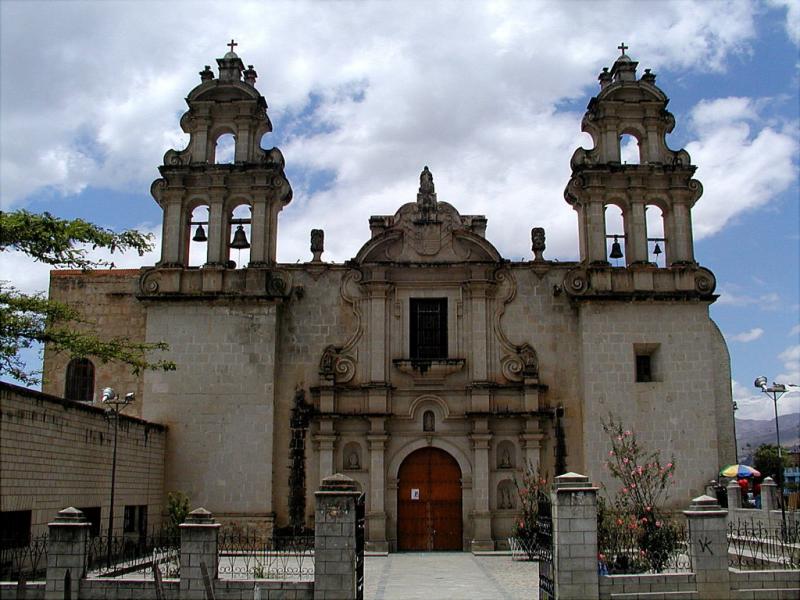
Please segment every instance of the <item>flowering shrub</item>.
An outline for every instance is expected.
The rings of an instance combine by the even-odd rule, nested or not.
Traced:
[[[516,538],[520,544],[525,550],[530,560],[536,559],[537,536],[539,529],[538,523],[539,505],[542,500],[547,501],[548,484],[546,476],[542,475],[539,466],[528,463],[522,475],[522,480],[518,481],[515,476],[514,481],[520,503],[522,514],[515,523],[511,535]]]
[[[603,422],[603,428],[612,441],[606,465],[611,473],[621,484],[619,491],[610,505],[601,499],[599,503],[598,520],[598,535],[601,569],[605,568],[610,572],[641,572],[649,570],[661,572],[680,545],[680,529],[663,510],[674,475],[675,467],[673,459],[662,465],[659,451],[648,451],[640,445],[636,435],[612,418],[607,422]]]

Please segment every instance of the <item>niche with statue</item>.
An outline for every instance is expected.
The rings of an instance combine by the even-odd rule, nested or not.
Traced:
[[[497,469],[513,469],[515,466],[515,448],[513,443],[509,441],[503,441],[498,444],[496,451],[496,461]]]
[[[356,471],[362,470],[362,457],[361,446],[356,442],[349,442],[344,446],[343,455],[343,470]]]

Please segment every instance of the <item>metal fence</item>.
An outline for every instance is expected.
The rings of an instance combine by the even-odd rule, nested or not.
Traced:
[[[132,577],[153,577],[153,564],[158,565],[164,578],[170,579],[179,578],[180,572],[180,535],[158,532],[145,536],[137,536],[136,538],[115,536],[110,539],[106,536],[98,536],[90,538],[87,543],[86,558],[86,568],[88,576],[109,578]]]
[[[750,570],[800,569],[800,524],[788,525],[784,530],[780,525],[775,527],[768,527],[759,522],[741,519],[737,521],[729,523],[727,532],[729,565],[738,569]]]
[[[239,532],[222,532],[219,537],[218,546],[219,561],[218,570],[220,579],[272,579],[298,581],[314,581],[314,535],[282,536],[266,536],[255,533]]]
[[[31,538],[28,544],[22,545],[15,541],[6,541],[0,540],[0,581],[18,581],[21,577],[27,580],[45,579],[47,563],[47,535]]]

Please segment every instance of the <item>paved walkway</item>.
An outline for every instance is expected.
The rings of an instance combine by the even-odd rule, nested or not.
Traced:
[[[533,562],[512,561],[511,556],[495,555],[475,556],[468,552],[438,552],[434,553],[394,553],[384,557],[365,557],[365,600],[372,600],[529,600],[538,598],[538,564]]]

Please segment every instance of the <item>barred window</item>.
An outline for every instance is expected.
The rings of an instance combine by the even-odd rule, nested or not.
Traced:
[[[90,360],[83,358],[71,359],[67,367],[65,393],[64,395],[66,399],[80,401],[92,401],[94,389],[94,365]]]
[[[448,357],[447,332],[447,298],[435,298],[433,299],[410,299],[410,350],[412,359],[443,359]]]

